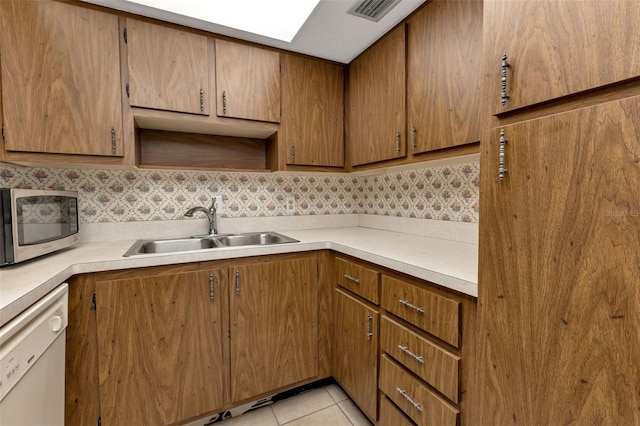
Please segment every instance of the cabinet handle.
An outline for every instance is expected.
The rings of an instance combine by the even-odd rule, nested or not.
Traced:
[[[201,87],[200,92],[200,111],[203,112],[204,112],[204,91]]]
[[[344,276],[345,278],[358,284],[360,283],[360,279],[354,277],[348,274],[344,274]]]
[[[227,96],[226,91],[223,91],[222,95],[223,111],[223,115],[226,115],[227,113]]]
[[[414,305],[408,301],[400,299],[399,302],[401,304],[422,314],[424,314],[425,311],[424,308],[419,307]]]
[[[407,393],[406,391],[398,387],[397,386],[397,391],[411,404],[419,411],[422,412],[422,407],[420,403],[416,403]]]
[[[417,149],[416,136],[417,130],[415,126],[412,126],[411,135],[412,149],[415,151]]]
[[[397,345],[397,346],[400,350],[413,358],[422,364],[424,364],[424,360],[422,356],[418,356],[414,354],[409,350],[407,346],[404,346],[400,344]]]
[[[507,70],[510,66],[507,60],[507,56],[506,53],[502,55],[501,68],[501,105],[504,106],[506,105],[507,99],[509,99],[509,95],[507,93]]]
[[[505,136],[505,131],[502,129],[500,133],[499,146],[499,156],[498,158],[499,162],[499,166],[498,170],[499,172],[498,176],[501,181],[503,180],[508,171],[508,169],[504,167],[505,165],[505,150],[508,140]]]
[[[291,144],[291,151],[290,160],[293,164],[295,161],[295,145],[293,144]]]
[[[209,277],[209,281],[210,299],[213,300],[214,298],[214,280],[213,273],[210,273]]]
[[[112,127],[111,130],[111,148],[112,154],[115,154],[116,152],[116,139],[115,128]]]
[[[399,131],[397,132],[396,133],[396,138],[395,136],[396,146],[396,153],[399,154],[401,150],[400,144],[401,140],[401,135]]]
[[[373,335],[372,330],[372,317],[368,312],[367,315],[367,340],[371,340]]]
[[[236,294],[239,295],[240,293],[240,271],[237,269],[236,268],[235,278]]]

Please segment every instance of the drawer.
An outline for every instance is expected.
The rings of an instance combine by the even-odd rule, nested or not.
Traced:
[[[336,260],[336,268],[338,283],[339,285],[368,300],[375,304],[379,304],[379,272],[375,270],[367,268],[359,264],[337,257]]]
[[[413,426],[416,424],[412,421],[397,407],[384,395],[381,395],[380,401],[378,426]]]
[[[421,288],[409,283],[382,275],[382,305],[386,310],[411,323],[431,334],[454,346],[459,347],[459,334],[460,325],[459,320],[460,302],[446,297],[438,293]]]
[[[431,391],[421,382],[385,355],[381,357],[379,388],[418,425],[432,425],[455,426],[458,420],[459,410]]]
[[[448,398],[457,403],[459,402],[459,357],[443,349],[439,346],[385,316],[384,316],[381,323],[381,349],[420,377]]]

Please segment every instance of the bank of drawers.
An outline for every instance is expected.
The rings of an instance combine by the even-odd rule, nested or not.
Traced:
[[[455,426],[459,422],[460,382],[460,356],[456,353],[461,344],[460,335],[461,303],[453,297],[448,297],[445,292],[382,275],[381,308],[387,313],[381,317],[380,346],[381,351],[379,389],[394,403],[384,409],[385,418],[399,408],[418,425],[438,424]],[[380,425],[388,424],[383,419],[383,394],[380,409]]]

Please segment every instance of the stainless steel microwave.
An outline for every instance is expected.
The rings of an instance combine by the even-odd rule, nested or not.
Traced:
[[[79,239],[78,193],[74,191],[62,191],[0,188],[0,217],[2,224],[0,231],[0,267],[20,262],[77,244]]]

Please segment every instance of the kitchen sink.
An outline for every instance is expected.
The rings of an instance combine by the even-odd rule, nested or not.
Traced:
[[[298,241],[280,234],[269,232],[262,232],[258,233],[237,234],[222,236],[216,238],[217,242],[224,246],[231,247],[254,245],[266,245],[296,242]]]
[[[202,236],[187,238],[148,240],[139,240],[123,255],[126,257],[136,255],[158,253],[167,253],[196,250],[212,249],[230,247],[257,246],[299,242],[299,241],[275,232],[256,232],[252,233],[232,234],[226,234],[207,236]]]

